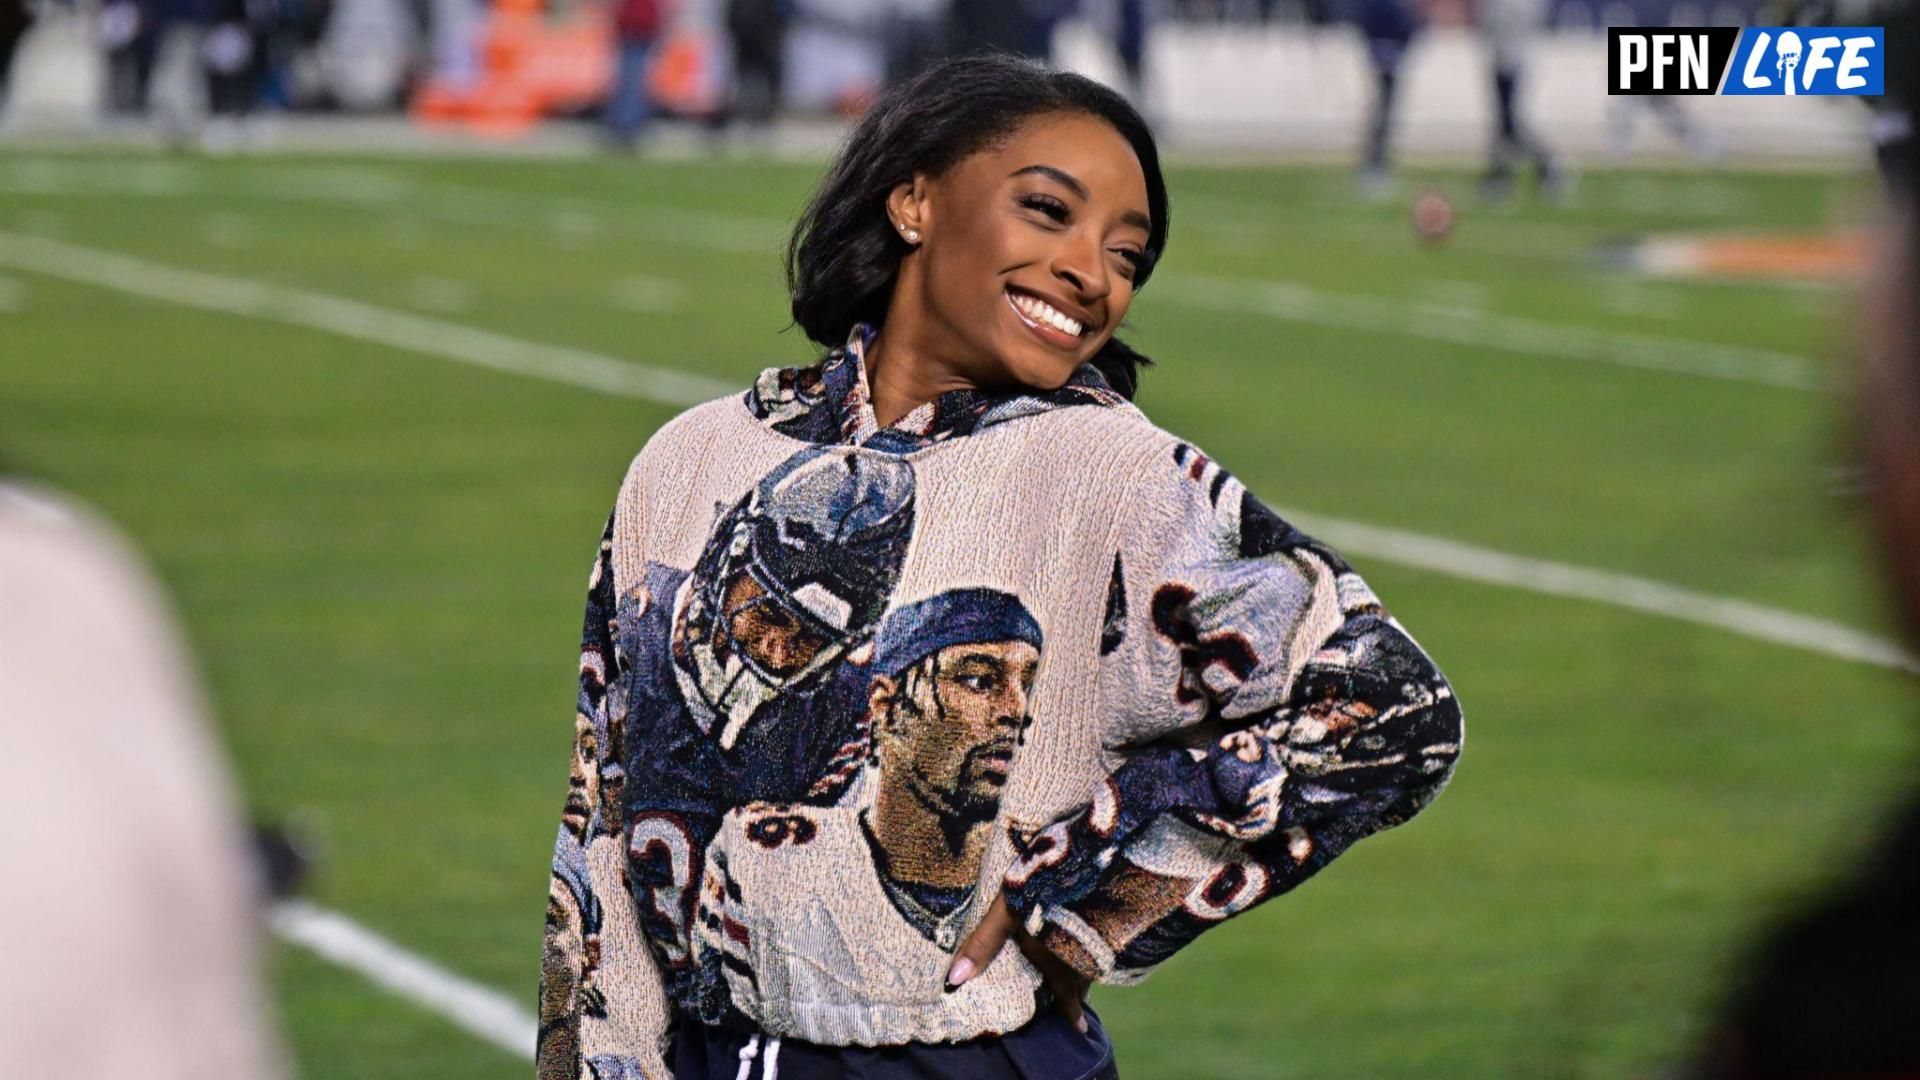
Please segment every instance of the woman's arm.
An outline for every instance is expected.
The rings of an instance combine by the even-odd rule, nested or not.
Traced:
[[[1005,881],[1006,904],[1028,934],[1084,976],[1111,982],[1135,982],[1206,929],[1300,883],[1361,838],[1409,819],[1435,797],[1450,777],[1462,740],[1461,715],[1450,685],[1341,557],[1283,522],[1221,468],[1188,444],[1174,444],[1137,484],[1115,560],[1099,671],[1106,744],[1118,762],[1086,807],[1031,836],[1013,838],[1019,854]]]
[[[538,1077],[542,1080],[671,1078],[662,1058],[671,1015],[660,975],[642,934],[634,901],[626,883],[624,830],[618,794],[621,786],[623,717],[616,703],[625,695],[608,693],[625,674],[615,643],[617,599],[621,594],[613,554],[620,522],[638,503],[625,491],[603,534],[590,578],[584,621],[573,752],[567,797],[555,846],[547,910],[539,1000]]]

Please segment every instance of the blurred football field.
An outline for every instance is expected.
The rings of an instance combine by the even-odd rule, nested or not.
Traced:
[[[815,355],[786,324],[778,251],[818,166],[776,163],[171,157],[23,152],[0,160],[0,456],[101,506],[143,547],[177,597],[254,816],[304,820],[325,842],[312,897],[459,974],[533,1005],[549,849],[564,793],[581,603],[594,544],[627,461],[677,406],[639,378],[566,379],[612,360],[744,385],[758,369]],[[1652,235],[1819,234],[1866,217],[1867,176],[1591,173],[1565,206],[1481,207],[1465,173],[1420,176],[1452,197],[1460,218],[1444,245],[1416,244],[1403,199],[1361,203],[1339,170],[1193,166],[1172,172],[1173,243],[1130,318],[1132,342],[1157,359],[1138,401],[1157,422],[1199,443],[1270,503],[1315,515],[1641,579],[1887,636],[1856,518],[1841,391],[1853,316],[1846,291],[1811,281],[1652,280],[1622,265],[1623,245]],[[1906,684],[1892,671],[1687,621],[1354,553],[1353,561],[1453,679],[1468,717],[1469,745],[1451,790],[1414,824],[1365,843],[1305,887],[1211,933],[1139,988],[1095,991],[1128,1077],[1616,1077],[1656,1073],[1696,1039],[1744,938],[1845,866],[1916,759]],[[305,952],[282,946],[275,959],[283,1022],[308,1078],[520,1077],[531,1066]],[[113,672],[74,692],[77,828],[116,828],[112,792],[85,788],[85,745],[113,737]]]

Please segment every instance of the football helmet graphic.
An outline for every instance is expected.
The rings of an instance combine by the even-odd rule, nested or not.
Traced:
[[[815,446],[799,452],[768,473],[719,520],[686,586],[689,592],[674,639],[675,663],[699,725],[730,751],[759,707],[783,694],[807,690],[848,653],[870,637],[899,579],[913,525],[914,476],[910,465],[898,458],[849,446]]]

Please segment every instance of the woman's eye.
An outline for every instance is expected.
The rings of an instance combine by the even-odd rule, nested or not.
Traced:
[[[1119,256],[1128,269],[1129,279],[1138,274],[1140,268],[1144,260],[1143,253],[1130,249],[1116,249],[1114,253]]]
[[[1064,222],[1068,215],[1068,209],[1064,203],[1056,199],[1042,195],[1029,195],[1021,199],[1021,206],[1039,212],[1058,222]]]

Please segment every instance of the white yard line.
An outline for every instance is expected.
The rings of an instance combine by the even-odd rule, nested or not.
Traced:
[[[0,193],[36,196],[112,196],[171,200],[212,196],[312,203],[389,213],[404,209],[410,214],[472,226],[522,226],[532,221],[563,247],[578,247],[607,235],[609,227],[642,234],[650,240],[735,254],[779,254],[791,223],[785,219],[643,203],[593,203],[462,184],[420,182],[406,176],[363,167],[277,169],[209,185],[200,171],[172,161],[102,171],[94,163],[42,158],[29,158],[0,165]]]
[[[685,372],[631,362],[581,349],[527,341],[464,324],[390,309],[327,294],[172,267],[113,252],[38,237],[0,232],[0,266],[146,297],[190,307],[299,326],[483,368],[562,383],[594,391],[677,406],[692,405],[741,390],[739,385]]]
[[[1891,641],[1836,622],[1697,591],[1641,577],[1520,556],[1437,537],[1279,508],[1281,516],[1342,552],[1462,579],[1560,597],[1579,599],[1691,623],[1840,660],[1920,673],[1920,661]]]
[[[1287,281],[1181,275],[1155,284],[1155,295],[1191,307],[1264,316],[1297,323],[1388,334],[1484,348],[1533,357],[1595,363],[1807,391],[1824,391],[1832,388],[1819,366],[1805,357],[1766,350],[1638,334],[1609,332],[1455,306],[1412,304],[1399,300],[1331,293]]]
[[[298,900],[279,902],[268,913],[268,925],[275,935],[336,965],[352,971],[429,1012],[436,1014],[484,1041],[530,1061],[534,1057],[538,1026],[536,1018],[507,995],[451,972],[385,938],[344,915]]]
[[[165,266],[127,256],[39,238],[0,233],[0,265],[182,305],[307,327],[490,369],[667,404],[688,404],[738,390],[729,384],[577,350],[530,342],[460,324],[400,313],[341,298]],[[1834,622],[1623,574],[1519,556],[1436,537],[1298,511],[1280,511],[1294,523],[1349,554],[1461,579],[1612,606],[1691,623],[1840,660],[1920,673],[1920,663],[1891,642]],[[535,1019],[506,995],[453,974],[336,913],[298,901],[279,905],[270,916],[273,932],[447,1019],[491,1044],[531,1058],[537,1027]]]

